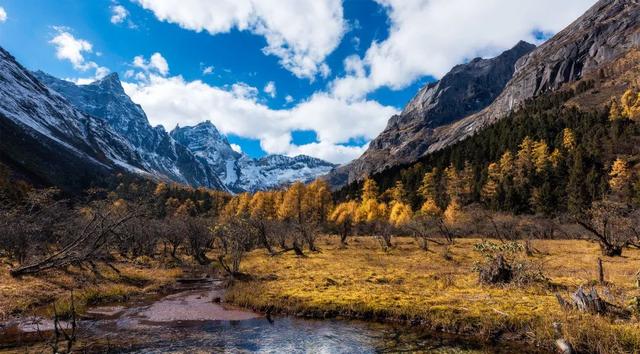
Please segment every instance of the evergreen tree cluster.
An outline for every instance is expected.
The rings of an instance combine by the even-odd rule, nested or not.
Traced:
[[[591,89],[587,81],[574,89],[546,95],[528,101],[518,110],[491,126],[460,142],[424,157],[411,165],[392,168],[372,176],[383,191],[392,189],[400,181],[406,190],[406,198],[413,210],[420,210],[426,201],[443,210],[453,202],[465,205],[479,203],[493,210],[517,213],[538,213],[548,215],[564,213],[578,213],[610,193],[616,194],[627,203],[639,203],[640,190],[635,165],[639,162],[640,116],[640,93],[630,89],[619,99],[614,99],[609,107],[601,110],[586,111],[567,104],[571,98]],[[358,181],[336,192],[336,199],[358,199],[363,183]],[[621,182],[616,184],[617,175]]]

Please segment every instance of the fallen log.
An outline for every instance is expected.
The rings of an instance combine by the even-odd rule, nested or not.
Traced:
[[[589,292],[585,292],[582,287],[579,287],[577,291],[571,294],[570,300],[566,300],[556,292],[556,297],[561,307],[566,310],[576,310],[583,312],[599,315],[608,315],[620,318],[628,319],[632,315],[629,311],[621,307],[603,300],[598,294],[595,288],[592,287]]]

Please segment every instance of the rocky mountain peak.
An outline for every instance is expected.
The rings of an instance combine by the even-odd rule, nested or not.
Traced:
[[[114,72],[107,75],[101,79],[95,81],[88,86],[93,86],[98,88],[101,90],[110,92],[115,93],[123,94],[125,93],[120,80],[119,75],[115,72]]]
[[[438,81],[430,83],[421,88],[406,106],[401,114],[391,117],[385,130],[371,142],[367,151],[358,159],[335,170],[330,177],[333,184],[338,185],[356,180],[370,174],[398,164],[415,161],[427,151],[429,145],[423,138],[437,128],[454,122],[479,111],[491,104],[500,94],[513,75],[518,60],[535,49],[535,45],[522,41],[512,48],[493,58],[488,59],[476,58],[464,64],[457,65]]]

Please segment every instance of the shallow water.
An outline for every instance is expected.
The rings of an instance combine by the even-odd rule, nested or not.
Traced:
[[[150,301],[146,301],[126,307],[118,306],[92,308],[88,313],[91,318],[80,321],[78,334],[79,342],[76,348],[92,352],[136,353],[216,353],[220,352],[239,353],[257,352],[264,353],[360,353],[405,352],[461,353],[498,352],[510,353],[529,351],[522,347],[514,348],[484,347],[467,343],[463,345],[458,339],[422,332],[414,328],[356,321],[336,320],[315,320],[287,317],[267,318],[260,314],[217,303],[223,291],[215,284],[206,288],[191,289]],[[52,324],[44,320],[36,326],[32,321],[22,321],[5,327],[5,334],[27,339],[38,330],[45,331]],[[19,345],[12,350],[18,349],[23,347]]]

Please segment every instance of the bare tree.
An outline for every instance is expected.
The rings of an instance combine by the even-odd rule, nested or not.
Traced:
[[[71,213],[64,200],[58,202],[53,198],[59,191],[50,189],[36,192],[29,192],[18,202],[0,206],[0,253],[4,252],[7,257],[23,264],[39,254],[45,254],[58,243]]]
[[[12,276],[18,276],[38,273],[49,269],[65,267],[72,264],[92,263],[97,260],[105,261],[109,258],[107,246],[122,232],[124,225],[134,219],[139,214],[134,210],[124,210],[120,208],[114,208],[108,204],[95,204],[93,208],[83,208],[77,211],[75,217],[65,224],[64,237],[62,245],[53,250],[47,255],[32,263],[15,268],[10,271]]]
[[[590,233],[590,234],[600,245],[601,251],[604,256],[621,256],[623,248],[629,245],[635,238],[634,226],[631,220],[632,211],[627,204],[606,200],[594,202],[591,208],[585,213],[584,217],[576,217],[575,221]]]
[[[213,237],[206,223],[203,219],[194,217],[183,217],[182,220],[184,227],[185,235],[187,242],[187,251],[194,259],[197,262],[201,265],[206,265],[211,263],[211,260],[207,257],[206,253],[213,248]]]
[[[216,227],[214,232],[215,236],[220,242],[222,252],[218,255],[218,260],[221,266],[230,276],[234,277],[243,276],[240,272],[240,264],[245,254],[255,246],[256,239],[250,231],[251,226],[246,220],[238,219],[233,220],[228,220]]]

